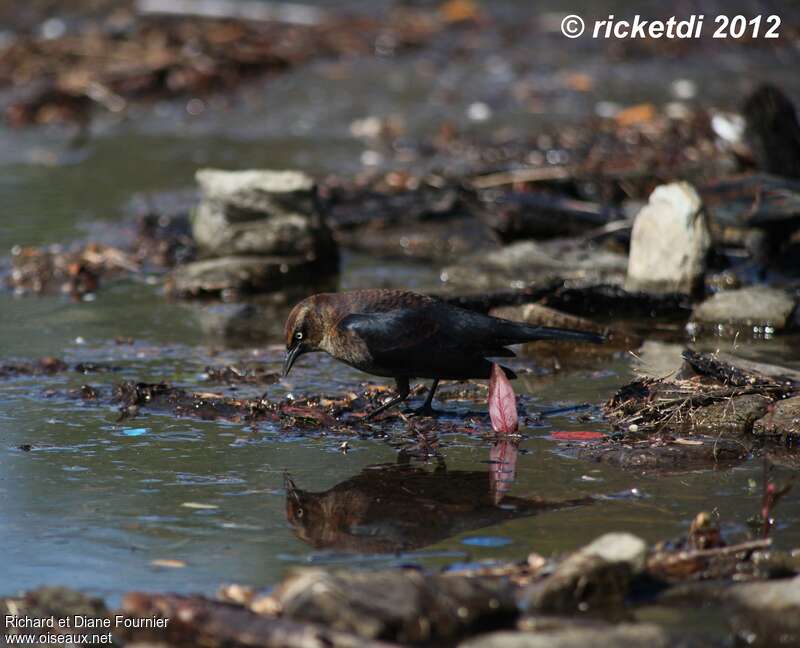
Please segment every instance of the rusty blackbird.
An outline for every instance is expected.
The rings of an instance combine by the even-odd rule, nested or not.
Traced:
[[[516,354],[506,346],[546,339],[601,342],[603,337],[587,332],[530,325],[493,317],[458,307],[436,298],[404,290],[370,289],[338,293],[316,294],[301,301],[290,312],[285,325],[286,356],[283,375],[288,374],[297,359],[308,352],[324,351],[338,360],[367,373],[396,379],[397,395],[371,412],[370,417],[406,400],[410,392],[409,380],[417,378],[433,379],[424,404],[416,413],[432,414],[431,402],[440,380],[488,379],[493,365],[488,358],[512,357]],[[509,379],[516,377],[512,370],[502,367]]]

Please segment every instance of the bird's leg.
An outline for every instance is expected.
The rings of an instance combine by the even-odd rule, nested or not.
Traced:
[[[439,380],[438,378],[434,379],[430,387],[424,404],[413,412],[416,415],[432,416],[436,415],[436,411],[432,407],[432,403],[436,389],[438,388]]]
[[[396,378],[397,394],[391,399],[375,409],[366,416],[366,420],[373,418],[380,413],[406,400],[410,392],[409,382],[408,378]]]

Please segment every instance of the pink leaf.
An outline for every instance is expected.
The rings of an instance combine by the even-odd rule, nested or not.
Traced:
[[[518,419],[515,394],[512,385],[499,365],[493,364],[489,390],[489,413],[494,431],[500,434],[507,434],[515,432],[518,428]]]
[[[518,444],[507,440],[501,440],[494,443],[490,451],[490,489],[495,505],[499,504],[505,495],[512,487],[516,473],[516,465],[518,454]]]
[[[592,431],[557,431],[551,433],[550,437],[556,440],[565,441],[579,441],[598,440],[608,438],[604,433]]]

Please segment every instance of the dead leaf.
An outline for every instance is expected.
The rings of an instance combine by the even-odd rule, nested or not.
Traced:
[[[653,121],[656,116],[656,109],[654,105],[649,103],[643,103],[634,105],[620,111],[615,117],[616,121],[619,126],[629,126],[635,124],[647,123]]]
[[[480,16],[480,10],[476,2],[472,0],[449,0],[440,6],[440,11],[445,21],[449,23],[456,23],[477,20]]]
[[[515,394],[512,385],[499,365],[493,364],[489,390],[489,412],[494,431],[500,434],[509,434],[518,430],[518,418]]]
[[[575,72],[565,76],[565,82],[568,87],[576,91],[583,92],[589,92],[593,87],[594,83],[592,77],[584,73]]]
[[[606,435],[602,432],[590,431],[555,431],[550,434],[550,437],[556,440],[563,441],[579,441],[598,440],[605,439]]]

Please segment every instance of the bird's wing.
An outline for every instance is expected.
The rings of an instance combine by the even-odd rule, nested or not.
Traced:
[[[403,308],[382,312],[352,314],[345,317],[337,325],[339,333],[349,338],[364,350],[369,358],[366,369],[363,364],[353,363],[357,367],[382,375],[451,379],[488,378],[493,364],[486,357],[509,357],[515,354],[493,340],[479,339],[452,319],[449,307],[441,310],[436,306],[421,308]],[[507,370],[507,375],[514,377],[513,371]]]
[[[415,362],[422,365],[428,365],[432,353],[441,357],[453,354],[463,354],[472,358],[487,356],[510,357],[515,355],[496,341],[481,334],[486,331],[474,331],[449,317],[448,308],[441,311],[434,306],[429,308],[394,309],[386,312],[352,314],[343,318],[337,325],[342,334],[356,336],[364,343],[374,360],[381,363]]]

